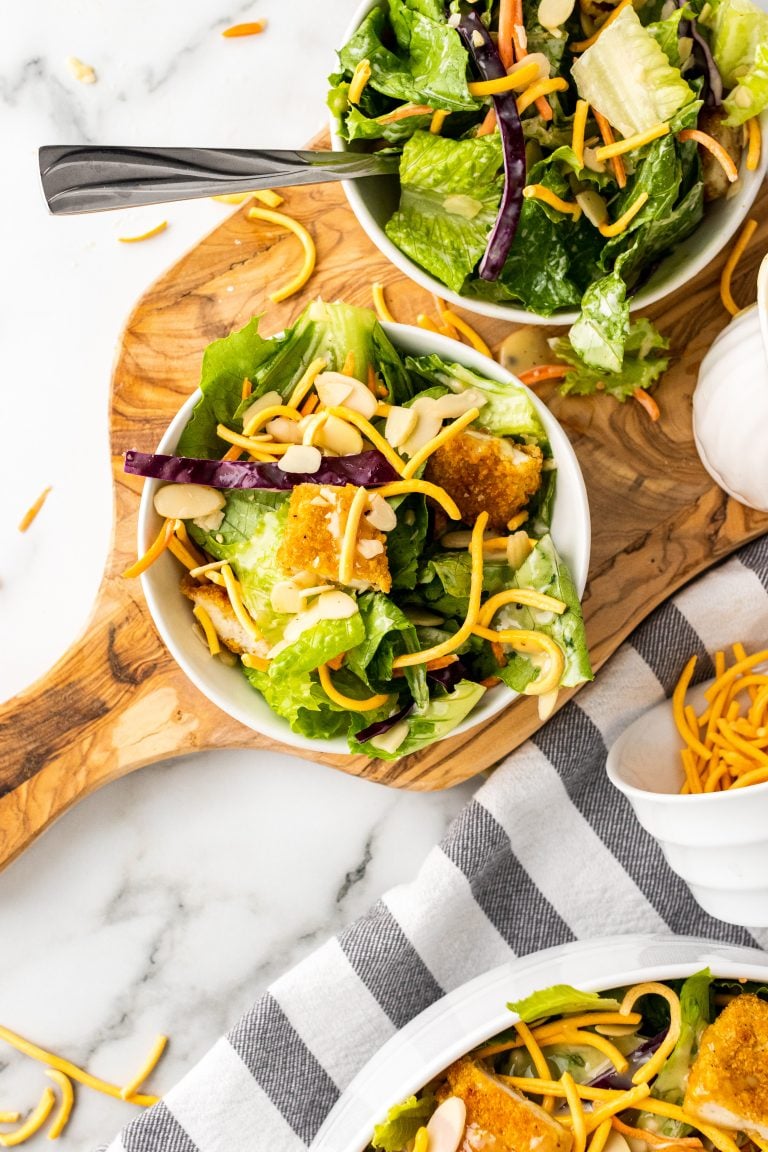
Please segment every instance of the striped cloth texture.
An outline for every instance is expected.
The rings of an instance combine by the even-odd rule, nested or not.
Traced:
[[[323,1120],[353,1076],[388,1038],[442,995],[501,962],[557,944],[605,935],[670,931],[768,949],[768,929],[750,931],[714,920],[700,909],[604,774],[608,746],[637,716],[669,695],[687,657],[698,652],[697,681],[715,674],[709,653],[741,639],[750,651],[768,647],[768,535],[746,547],[660,607],[633,633],[591,684],[566,705],[534,737],[505,760],[454,821],[442,843],[431,852],[414,881],[389,891],[369,912],[277,981],[163,1100],[126,1127],[107,1152],[300,1152],[310,1145]]]

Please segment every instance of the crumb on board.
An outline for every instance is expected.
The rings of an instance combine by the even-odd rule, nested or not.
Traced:
[[[73,77],[80,83],[89,85],[97,82],[97,75],[95,69],[78,58],[74,56],[69,56],[66,61],[68,69]]]

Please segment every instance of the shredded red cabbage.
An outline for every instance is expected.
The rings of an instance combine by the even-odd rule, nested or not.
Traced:
[[[703,93],[706,105],[710,107],[719,107],[722,103],[724,87],[721,75],[713,57],[708,41],[698,27],[697,19],[693,16],[688,19],[682,19],[678,26],[678,37],[689,36],[694,42],[694,59],[704,78],[704,89]],[[688,0],[676,0],[676,8],[683,8]]]
[[[277,464],[203,459],[130,451],[125,454],[124,472],[172,483],[199,484],[221,489],[261,489],[287,491],[302,483],[337,485],[352,484],[365,487],[381,486],[399,479],[398,473],[379,451],[372,450],[341,457],[323,457],[321,467],[314,473],[291,473],[283,471]]]
[[[415,706],[413,701],[388,718],[373,723],[356,734],[354,739],[361,744],[368,742],[372,738],[388,731],[397,723],[409,715]]]
[[[427,670],[427,679],[442,686],[445,690],[449,692],[453,691],[461,680],[472,679],[465,665],[459,659],[441,668],[433,670]]]
[[[523,201],[523,190],[526,180],[525,143],[514,91],[509,91],[492,96],[499,127],[503,152],[505,181],[497,217],[488,239],[486,250],[479,266],[479,277],[489,281],[497,280],[502,270],[516,233]],[[507,74],[496,47],[486,27],[474,10],[463,4],[457,29],[461,34],[483,80],[499,79]]]
[[[664,1031],[651,1038],[643,1040],[627,1057],[629,1068],[625,1074],[619,1074],[612,1068],[594,1079],[588,1082],[590,1087],[618,1090],[627,1090],[632,1087],[632,1076],[643,1063],[659,1048],[667,1033]]]

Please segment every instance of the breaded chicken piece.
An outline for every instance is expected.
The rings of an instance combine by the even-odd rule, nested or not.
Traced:
[[[206,611],[221,642],[231,651],[238,654],[260,652],[259,645],[240,623],[235,614],[225,588],[208,582],[201,583],[185,575],[181,582],[181,590],[193,603],[201,605]]]
[[[704,1032],[699,1051],[690,1072],[684,1102],[685,1110],[702,1121],[728,1128],[753,1131],[763,1139],[768,1139],[768,1004],[754,995],[742,994],[732,1001]]]
[[[351,485],[343,486],[299,484],[292,489],[285,532],[277,557],[278,563],[286,573],[308,571],[316,573],[320,580],[338,581],[340,553],[349,510],[357,488]],[[384,592],[390,592],[392,582],[387,558],[385,534],[375,529],[363,515],[358,528],[352,583],[356,587],[373,587]]]
[[[463,1148],[468,1150],[476,1148],[491,1147],[497,1152],[569,1152],[572,1142],[571,1133],[540,1107],[488,1072],[479,1064],[468,1058],[463,1058],[449,1067],[445,1073],[446,1083],[436,1094],[441,1101],[451,1096],[458,1096],[464,1101],[467,1111],[467,1128]]]
[[[489,513],[489,527],[496,530],[504,530],[508,521],[521,510],[540,487],[543,456],[538,446],[518,445],[508,440],[468,430],[434,452],[428,460],[425,476],[428,480],[443,487],[458,505],[464,522],[472,525],[483,510]]]

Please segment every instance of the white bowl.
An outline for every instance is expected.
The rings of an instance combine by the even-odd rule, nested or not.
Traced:
[[[737,501],[760,511],[768,512],[768,450],[751,450],[751,445],[759,443],[754,434],[755,426],[763,427],[768,400],[768,357],[763,340],[757,303],[739,312],[716,338],[702,361],[693,398],[693,428],[696,445],[701,461],[716,483]],[[750,413],[739,441],[734,438],[734,413]]]
[[[631,935],[567,944],[511,961],[482,975],[441,998],[402,1029],[373,1057],[342,1094],[311,1145],[311,1152],[359,1152],[367,1146],[375,1124],[384,1119],[389,1108],[414,1093],[461,1055],[509,1026],[516,1018],[505,1006],[509,1000],[518,1000],[554,984],[565,983],[589,991],[601,991],[647,980],[666,980],[686,977],[708,966],[720,978],[744,977],[764,982],[768,976],[768,958],[763,952],[688,937]]]
[[[520,324],[572,325],[579,315],[578,310],[562,310],[550,316],[543,316],[517,305],[475,299],[453,292],[404,254],[386,235],[384,227],[399,203],[399,183],[396,175],[345,181],[343,185],[349,204],[363,230],[383,255],[405,275],[428,291],[473,313]],[[713,260],[738,230],[746,218],[768,169],[768,148],[763,147],[758,170],[749,173],[743,167],[737,192],[729,200],[720,200],[706,208],[704,220],[694,233],[661,262],[652,275],[630,299],[630,311],[639,311],[675,292],[691,280]],[[344,37],[344,45],[368,13],[378,6],[383,6],[383,0],[362,0]],[[333,147],[347,151],[350,145],[337,134],[335,118],[331,115],[330,128]],[[768,139],[768,113],[763,113],[761,120],[763,139]]]
[[[251,687],[239,668],[229,667],[211,657],[193,633],[190,602],[179,592],[179,566],[167,552],[141,576],[142,586],[154,624],[178,664],[205,696],[230,716],[250,728],[284,744],[314,752],[349,754],[348,744],[342,736],[327,740],[311,739],[291,731],[288,722],[274,714],[259,693]],[[551,532],[556,547],[569,566],[580,597],[585,589],[590,555],[590,518],[586,490],[578,461],[564,431],[549,410],[530,390],[525,388],[547,433],[558,471]],[[517,378],[486,356],[445,337],[410,326],[385,324],[384,328],[396,347],[406,354],[425,355],[435,353],[501,383],[509,383],[524,388]],[[503,685],[487,691],[477,708],[450,735],[457,735],[489,720],[517,696]],[[159,530],[161,521],[154,508],[153,498],[159,482],[145,482],[138,517],[138,552],[142,555]],[[172,453],[200,395],[199,390],[188,399],[170,425],[157,448],[158,453]]]
[[[665,701],[641,716],[616,741],[608,754],[607,771],[610,782],[626,796],[641,824],[655,838],[671,868],[685,881],[698,903],[709,914],[725,922],[754,927],[768,927],[768,783],[719,793],[688,795],[678,794],[684,779],[679,753],[682,742],[673,719],[670,703]],[[685,699],[698,711],[704,704],[704,692],[711,680],[690,690]]]

